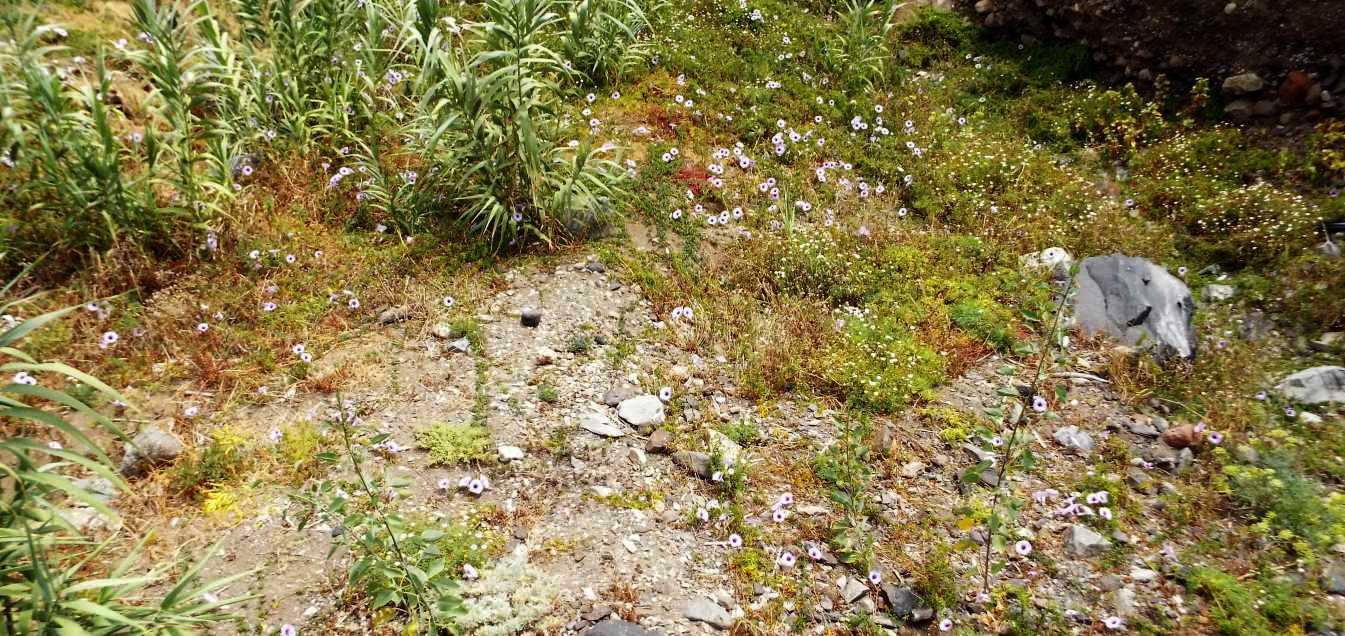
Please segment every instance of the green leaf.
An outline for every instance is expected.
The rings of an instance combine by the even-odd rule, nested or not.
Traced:
[[[141,623],[130,618],[105,606],[83,599],[77,598],[63,602],[62,605],[77,612],[91,616],[95,616],[122,625],[144,631],[145,626]]]
[[[7,347],[33,331],[61,318],[75,310],[77,307],[68,307],[63,309],[45,313],[23,321],[11,328],[0,334],[0,347]]]

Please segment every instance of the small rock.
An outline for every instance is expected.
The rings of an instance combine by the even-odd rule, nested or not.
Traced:
[[[537,350],[535,362],[537,366],[545,366],[553,364],[560,354],[549,348],[545,347],[542,347]]]
[[[718,453],[722,464],[726,466],[733,466],[737,465],[742,449],[737,443],[727,436],[714,429],[707,430],[708,446],[711,451]]]
[[[1318,352],[1329,352],[1345,344],[1345,332],[1326,332],[1309,343],[1309,347]]]
[[[646,629],[637,624],[617,619],[608,619],[595,625],[585,632],[585,636],[662,636],[657,632]]]
[[[1245,99],[1239,99],[1228,102],[1224,107],[1224,113],[1232,119],[1239,121],[1245,121],[1251,119],[1254,109],[1253,102]]]
[[[470,349],[470,340],[464,336],[447,344],[447,351],[465,354],[469,353]]]
[[[542,318],[542,311],[532,308],[525,308],[520,313],[520,321],[522,326],[531,328],[535,328],[539,326]]]
[[[582,416],[580,422],[581,427],[590,432],[603,437],[621,437],[626,434],[625,430],[614,426],[606,416],[598,413],[589,413]]]
[[[1161,435],[1161,431],[1153,425],[1151,423],[1137,419],[1132,419],[1127,424],[1127,429],[1133,434],[1145,437],[1156,438]]]
[[[1190,447],[1179,450],[1165,444],[1158,444],[1150,448],[1148,453],[1150,461],[1159,467],[1174,473],[1181,473],[1189,469],[1194,460],[1194,455]]]
[[[671,436],[665,429],[656,429],[650,436],[646,444],[645,450],[650,453],[661,454],[667,454],[670,450]]]
[[[899,618],[904,618],[923,606],[923,602],[917,594],[909,587],[884,584],[883,590],[891,612]]]
[[[1134,489],[1138,492],[1145,494],[1154,494],[1157,490],[1157,486],[1154,480],[1146,473],[1141,469],[1137,467],[1129,467],[1125,474],[1126,482]]]
[[[500,460],[505,462],[518,460],[522,460],[525,456],[525,451],[520,447],[509,445],[500,445],[497,449]]]
[[[454,334],[453,328],[448,323],[436,323],[431,328],[431,334],[438,339],[447,340],[452,338]]]
[[[617,407],[618,417],[627,423],[641,431],[651,430],[656,426],[663,423],[665,419],[663,402],[656,396],[650,395],[640,395],[621,401]]]
[[[999,481],[997,472],[993,467],[980,471],[977,477],[976,482],[987,487],[993,488],[998,485]],[[969,468],[958,472],[958,483],[960,487],[965,487],[967,483],[968,475],[971,469]]]
[[[983,449],[973,444],[966,443],[962,445],[962,448],[974,456],[978,462],[989,461],[993,461],[995,458],[995,453]]]
[[[1129,575],[1132,580],[1138,583],[1148,583],[1157,579],[1159,575],[1156,571],[1144,568],[1136,567],[1132,567]]]
[[[119,471],[125,476],[139,476],[154,466],[170,462],[183,452],[183,443],[175,437],[154,426],[149,426],[137,434],[130,444],[125,445],[124,454]]]
[[[638,395],[637,390],[627,385],[615,386],[607,390],[602,397],[602,402],[607,406],[612,407],[616,407],[623,401],[629,399]]]
[[[1264,88],[1264,82],[1258,74],[1251,72],[1246,72],[1226,78],[1222,86],[1223,92],[1235,95],[1243,95],[1260,91]]]
[[[607,617],[612,614],[612,610],[610,607],[603,605],[595,605],[583,614],[582,615],[583,619],[589,621],[598,621]]]
[[[1208,284],[1202,290],[1202,300],[1209,302],[1222,302],[1231,299],[1235,293],[1235,289],[1232,285],[1218,284]]]
[[[846,582],[841,592],[842,598],[847,604],[853,604],[859,599],[867,594],[868,590],[867,586],[857,578],[851,576]]]
[[[57,508],[56,513],[66,522],[81,532],[92,532],[106,529],[115,531],[121,528],[121,521],[114,517],[107,517],[93,508],[83,507],[75,507],[71,508]]]
[[[1077,426],[1069,425],[1056,430],[1053,436],[1056,441],[1067,448],[1082,456],[1086,457],[1090,454],[1094,447],[1094,442],[1090,434],[1085,431],[1080,430]]]
[[[1112,574],[1105,574],[1098,578],[1098,588],[1105,592],[1110,592],[1121,588],[1124,584],[1120,576]]]
[[[1337,595],[1345,595],[1345,562],[1332,562],[1325,567],[1322,574],[1321,581],[1322,589],[1330,594]]]
[[[108,504],[116,500],[119,496],[119,492],[112,482],[105,478],[101,477],[88,477],[74,480],[74,484],[91,496],[103,503]]]
[[[1162,442],[1176,449],[1182,449],[1197,445],[1201,439],[1201,434],[1195,430],[1194,425],[1186,424],[1170,428],[1161,435]]]
[[[1258,117],[1269,117],[1275,115],[1278,111],[1278,104],[1275,100],[1269,99],[1263,99],[1255,102],[1252,107],[1252,114]]]
[[[710,456],[705,453],[693,451],[680,451],[672,454],[673,462],[688,470],[699,477],[707,479],[711,476],[710,469]]]
[[[1345,368],[1338,366],[1319,366],[1300,371],[1286,377],[1277,387],[1280,393],[1289,400],[1305,404],[1317,404],[1329,402],[1345,403]]]
[[[406,305],[402,305],[383,310],[378,317],[378,323],[388,325],[407,320],[411,315],[410,307]]]
[[[1112,595],[1112,604],[1116,615],[1123,618],[1128,618],[1134,615],[1136,595],[1134,589],[1127,587],[1123,587],[1114,591]]]
[[[1020,267],[1031,272],[1051,273],[1054,278],[1063,280],[1068,278],[1070,270],[1074,263],[1074,258],[1069,252],[1059,247],[1051,247],[1038,252],[1026,254],[1019,257]]]
[[[923,623],[931,620],[934,616],[934,610],[930,607],[918,607],[911,612],[911,623]]]
[[[901,469],[901,473],[903,477],[910,479],[917,477],[926,468],[926,464],[918,461],[912,461],[903,465]]]
[[[1065,534],[1065,548],[1068,553],[1078,556],[1087,557],[1095,556],[1105,553],[1111,546],[1110,540],[1082,524],[1071,524]]]
[[[1278,97],[1281,103],[1286,106],[1298,106],[1306,103],[1312,86],[1314,82],[1308,74],[1300,70],[1294,70],[1289,73],[1281,84],[1278,91]]]
[[[702,622],[721,630],[730,628],[733,624],[732,618],[725,609],[713,601],[703,597],[692,600],[684,611],[684,617],[691,621]]]

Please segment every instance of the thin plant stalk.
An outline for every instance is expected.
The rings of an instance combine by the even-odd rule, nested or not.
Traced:
[[[1052,325],[1047,335],[1047,343],[1039,359],[1037,368],[1030,386],[1030,394],[1036,397],[1044,372],[1046,363],[1057,343],[1060,321],[1064,311],[1064,307],[1072,290],[1074,277],[1071,273],[1057,305]],[[1027,409],[1013,420],[1008,438],[998,459],[999,465],[996,474],[996,485],[990,506],[993,515],[998,506],[1002,494],[1005,490],[1005,479],[1012,461],[1014,447],[1019,437],[1020,430],[1024,422]],[[990,559],[993,542],[988,535],[986,538],[982,566],[983,592],[988,594],[990,587]]]

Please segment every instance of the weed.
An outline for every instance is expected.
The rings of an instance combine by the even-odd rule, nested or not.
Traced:
[[[490,462],[494,457],[489,430],[473,424],[461,424],[439,423],[416,432],[416,444],[428,452],[431,465],[456,466],[462,464],[473,464]]]

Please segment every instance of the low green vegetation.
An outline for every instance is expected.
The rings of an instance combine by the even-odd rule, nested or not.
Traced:
[[[489,430],[484,427],[469,423],[463,424],[438,423],[416,432],[416,441],[419,446],[427,451],[432,464],[448,466],[489,462],[494,459],[495,452],[492,446]]]

